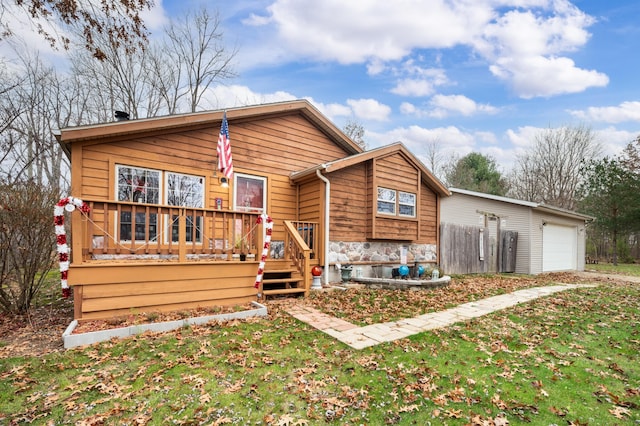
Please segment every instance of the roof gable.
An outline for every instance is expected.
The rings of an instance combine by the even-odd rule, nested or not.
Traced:
[[[331,140],[347,152],[354,154],[362,152],[362,148],[355,143],[323,115],[307,100],[297,100],[284,102],[232,108],[222,110],[172,115],[166,116],[98,124],[64,128],[55,133],[56,138],[68,156],[74,143],[81,141],[97,141],[116,138],[133,138],[145,133],[166,131],[177,132],[194,128],[211,127],[219,129],[225,111],[230,123],[240,120],[245,121],[256,120],[270,116],[294,114],[300,114],[322,132]]]
[[[354,154],[344,158],[329,162],[298,172],[291,174],[292,181],[296,181],[311,174],[315,174],[317,170],[321,170],[325,173],[330,173],[368,161],[384,157],[398,153],[404,157],[411,165],[421,172],[422,181],[441,196],[448,196],[449,192],[442,182],[430,172],[422,162],[418,159],[400,142],[396,142],[385,146]]]

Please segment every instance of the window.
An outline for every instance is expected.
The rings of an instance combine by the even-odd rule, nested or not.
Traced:
[[[266,178],[262,177],[242,174],[238,173],[234,173],[234,209],[249,212],[255,212],[262,213],[266,211],[266,193],[265,189],[266,185]]]
[[[147,169],[121,166],[116,166],[116,172],[118,176],[117,199],[120,201],[129,201],[152,204],[158,204],[160,191],[160,171]]]
[[[379,187],[378,186],[377,205],[377,212],[383,214],[396,215],[396,192],[395,190]]]
[[[416,194],[412,193],[402,192],[401,191],[398,193],[399,201],[398,199],[399,214],[400,216],[411,217],[416,217]]]
[[[415,193],[404,192],[386,188],[378,187],[377,202],[377,213],[387,215],[391,215],[396,216],[396,211],[398,216],[416,218],[416,202],[417,198]]]
[[[200,208],[204,207],[204,179],[203,177],[167,172],[166,175],[166,194],[167,204],[173,206],[178,206]],[[202,230],[203,218],[192,214],[186,217],[186,242],[193,242],[202,242]],[[171,222],[171,237],[174,242],[178,241],[179,226],[177,215],[173,215]]]
[[[155,170],[131,167],[116,165],[117,181],[117,199],[120,201],[128,201],[149,204],[159,204],[160,184],[160,171]],[[120,240],[132,240],[132,236],[137,241],[154,240],[157,238],[157,215],[143,212],[136,212],[134,216],[132,212],[124,211],[120,213],[119,222],[119,236]],[[148,228],[148,235],[145,234]]]
[[[117,183],[117,200],[146,204],[165,204],[173,206],[200,208],[204,207],[204,177],[120,165],[116,165]],[[120,240],[153,241],[157,239],[159,226],[157,214],[145,212],[145,207],[135,207],[135,214],[131,211],[120,211],[118,226]],[[201,242],[203,218],[192,214],[186,218],[187,242]],[[172,241],[178,241],[178,216],[174,214],[171,219],[166,215],[163,222],[167,233],[171,232]],[[164,173],[164,183],[161,177]],[[169,237],[163,238],[167,241]]]

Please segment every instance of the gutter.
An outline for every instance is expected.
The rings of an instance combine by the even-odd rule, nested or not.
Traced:
[[[329,242],[330,206],[330,182],[320,171],[320,169],[316,169],[316,174],[325,184],[325,208],[324,222],[325,235],[324,254],[323,256],[324,260],[323,271],[324,269],[323,277],[324,285],[328,286],[329,282],[328,280],[329,262],[328,258],[329,250]],[[325,170],[327,169],[327,165],[322,163],[321,168]]]

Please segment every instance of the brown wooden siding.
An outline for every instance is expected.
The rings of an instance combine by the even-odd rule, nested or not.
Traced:
[[[75,311],[75,318],[79,320],[106,318],[138,312],[156,312],[212,306],[237,305],[256,300],[253,275],[257,267],[257,262],[236,262],[228,264],[184,263],[153,263],[141,264],[124,263],[94,264],[75,267],[69,277],[69,284],[74,285]]]
[[[233,205],[233,190],[220,187],[219,177],[214,177],[217,166],[216,144],[219,128],[207,127],[186,132],[157,134],[109,143],[74,143],[74,155],[81,155],[82,161],[73,161],[72,177],[82,191],[79,197],[110,200],[115,199],[115,164],[204,176],[206,184],[205,208],[214,207],[216,197],[223,198],[223,208],[230,209]],[[344,157],[346,153],[300,115],[272,117],[260,120],[229,122],[233,158],[235,171],[267,178],[267,200],[268,212],[274,220],[273,240],[283,240],[282,220],[297,220],[297,188],[290,183],[289,176],[291,172],[310,167],[320,162],[330,161]]]
[[[438,198],[436,193],[425,185],[423,183],[421,186],[419,207],[420,217],[420,236],[417,242],[421,244],[438,244],[437,237],[439,231],[438,208],[437,206]]]
[[[366,240],[367,218],[364,213],[367,208],[367,189],[366,168],[365,164],[361,163],[354,166],[334,172],[329,175],[331,182],[330,237],[331,241],[362,241]]]
[[[380,239],[410,241],[417,241],[419,237],[419,212],[420,188],[419,184],[420,172],[400,152],[377,159],[375,163],[375,176],[374,183],[371,189],[373,219],[372,232],[369,237],[375,240]],[[377,214],[377,187],[382,187],[399,191],[413,192],[417,197],[416,218],[391,217]]]

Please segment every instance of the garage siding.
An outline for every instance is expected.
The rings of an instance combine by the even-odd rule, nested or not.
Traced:
[[[481,217],[484,212],[494,214],[502,218],[501,231],[518,231],[518,240],[516,256],[516,273],[530,274],[530,267],[528,262],[530,251],[530,245],[528,244],[529,214],[530,209],[527,207],[493,200],[453,193],[450,197],[443,198],[441,202],[441,222],[474,226],[482,226]],[[495,234],[495,221],[491,226],[491,233]]]

